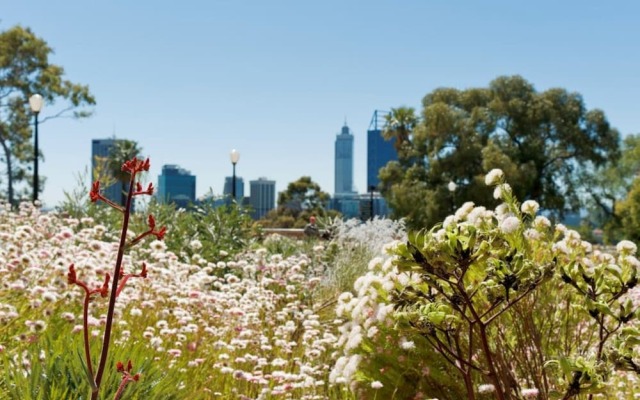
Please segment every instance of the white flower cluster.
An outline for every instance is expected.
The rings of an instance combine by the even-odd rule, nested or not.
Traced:
[[[487,186],[491,186],[496,185],[500,183],[504,180],[504,174],[502,170],[500,169],[492,169],[485,177],[485,183]]]
[[[194,239],[188,245],[198,263],[183,263],[160,241],[150,241],[132,248],[124,261],[125,274],[139,272],[142,260],[147,264],[148,278],[129,279],[116,304],[116,322],[121,328],[113,339],[116,345],[135,340],[149,359],[157,358],[166,371],[180,364],[187,367],[173,373],[188,376],[190,368],[201,368],[210,355],[219,355],[218,359],[206,365],[215,374],[229,374],[241,382],[234,397],[240,398],[264,391],[263,399],[287,394],[300,399],[323,398],[332,361],[331,354],[338,341],[338,330],[334,325],[323,323],[306,296],[321,279],[312,268],[311,256],[301,255],[286,258],[260,251],[250,252],[227,262],[201,264],[203,259],[197,252],[203,244]],[[65,278],[70,264],[74,263],[79,276],[91,284],[102,281],[105,273],[112,272],[118,248],[117,241],[106,237],[106,229],[87,220],[63,219],[53,213],[44,215],[28,204],[17,213],[0,210],[0,287],[18,291],[20,295],[0,299],[0,325],[20,318],[25,305],[35,309],[41,308],[37,315],[50,316],[52,307],[65,307],[55,317],[68,322],[67,332],[56,332],[53,337],[82,334],[82,315],[74,311],[82,308],[83,292],[76,286],[68,285]],[[17,338],[48,334],[51,324],[47,317],[21,323]],[[93,336],[101,336],[105,322],[103,307],[90,308],[88,322]],[[2,353],[15,352],[8,346],[2,346]]]

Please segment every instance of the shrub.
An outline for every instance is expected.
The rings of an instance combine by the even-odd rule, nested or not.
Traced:
[[[404,356],[406,348],[423,346],[419,351],[439,354],[424,361],[435,366],[431,371],[456,372],[464,387],[448,381],[447,390],[463,390],[457,396],[472,399],[490,396],[500,399],[531,397],[567,399],[600,393],[616,398],[630,398],[637,389],[625,375],[618,375],[615,371],[638,373],[638,345],[640,337],[636,322],[639,316],[636,286],[639,263],[635,256],[636,248],[632,242],[620,242],[617,257],[595,249],[576,232],[559,225],[553,229],[547,218],[536,216],[538,204],[529,200],[519,204],[498,170],[487,175],[496,187],[494,196],[505,201],[493,211],[467,203],[434,229],[410,234],[407,242],[393,245],[391,258],[384,262],[373,262],[369,273],[355,282],[356,296],[344,295],[337,312],[345,317],[341,342],[344,354],[331,375],[333,380],[342,379],[352,383],[357,391],[370,390],[370,382],[384,383],[385,375],[368,366],[378,361],[381,353],[395,358]],[[418,384],[425,396],[443,396],[441,389],[421,377]],[[405,388],[391,381],[388,397]],[[397,374],[402,372],[403,363],[392,367]]]

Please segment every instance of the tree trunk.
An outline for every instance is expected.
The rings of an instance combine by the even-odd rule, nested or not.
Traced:
[[[9,202],[13,207],[14,203],[13,183],[12,168],[12,162],[10,149],[9,149],[5,140],[0,140],[0,145],[2,146],[5,156],[7,167],[7,177],[8,187],[7,192]]]

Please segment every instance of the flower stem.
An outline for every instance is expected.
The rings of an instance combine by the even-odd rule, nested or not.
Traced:
[[[87,367],[89,372],[89,376],[93,379],[93,370],[91,357],[90,350],[89,333],[88,328],[88,311],[90,300],[90,295],[89,291],[85,289],[85,295],[83,316],[84,334],[85,355]]]
[[[115,395],[114,400],[119,400],[121,397],[128,382],[128,379],[124,378],[121,382]]]
[[[103,339],[103,343],[101,355],[95,381],[96,385],[96,389],[92,393],[91,400],[97,400],[102,377],[104,372],[108,355],[113,319],[118,288],[118,277],[119,279],[126,243],[126,235],[128,228],[132,200],[134,188],[135,177],[136,173],[132,171],[130,181],[130,185],[126,200],[126,204],[124,210],[123,222],[119,246],[114,273],[114,277],[111,290],[107,315],[107,319]]]

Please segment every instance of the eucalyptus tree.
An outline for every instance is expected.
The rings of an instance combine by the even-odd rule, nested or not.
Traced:
[[[45,41],[34,34],[29,28],[15,26],[0,33],[0,160],[5,166],[6,197],[13,205],[16,200],[17,184],[24,182],[30,186],[29,175],[34,156],[34,149],[30,139],[32,134],[32,115],[28,100],[32,94],[41,94],[48,109],[54,110],[50,114],[40,118],[40,124],[55,117],[68,116],[76,118],[88,117],[90,112],[88,107],[96,103],[87,86],[74,83],[64,78],[65,74],[63,67],[49,62],[49,56],[54,52]]]
[[[580,94],[559,88],[538,92],[533,85],[520,76],[502,76],[494,80],[485,88],[471,88],[462,90],[453,88],[437,88],[423,98],[420,116],[405,108],[393,109],[388,121],[408,121],[408,123],[388,123],[385,136],[398,138],[398,161],[389,162],[380,172],[383,193],[396,217],[406,217],[412,227],[430,227],[466,199],[483,204],[492,204],[492,192],[482,182],[485,172],[495,168],[501,168],[512,183],[514,192],[519,198],[537,200],[544,209],[562,213],[569,209],[577,209],[582,203],[578,192],[583,182],[577,171],[587,164],[599,167],[619,155],[619,133],[611,127],[603,111],[586,107]],[[454,182],[455,191],[448,190],[449,182]]]

